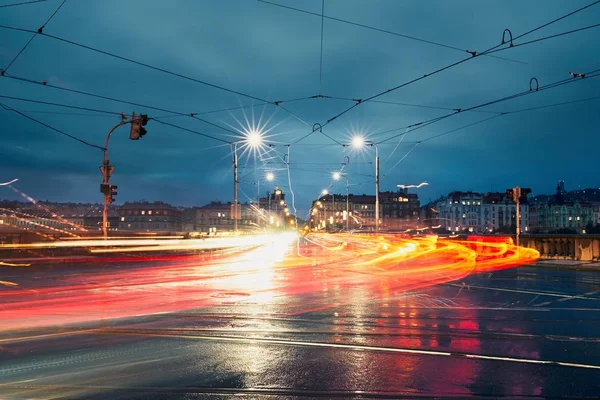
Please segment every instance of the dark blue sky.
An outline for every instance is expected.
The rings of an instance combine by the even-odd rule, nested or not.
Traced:
[[[197,1],[109,0],[68,0],[45,28],[44,32],[270,101],[321,95],[363,99],[467,57],[467,53],[326,19],[324,23],[322,89],[319,77],[321,18],[250,0]],[[598,165],[600,98],[589,101],[502,116],[423,143],[404,157],[418,141],[495,115],[482,112],[464,112],[407,134],[401,144],[398,138],[380,144],[382,190],[393,190],[397,184],[431,183],[417,192],[425,202],[453,190],[501,190],[514,185],[531,186],[535,193],[551,193],[560,178],[566,181],[567,188],[599,186]],[[118,202],[140,199],[161,200],[180,205],[200,205],[212,200],[232,200],[231,146],[151,121],[144,139],[130,142],[127,128],[118,129],[111,140],[110,160],[116,167],[111,183],[119,185]],[[600,27],[495,53],[518,62],[480,56],[376,99],[382,101],[453,109],[469,107],[527,90],[532,76],[543,86],[569,77],[569,72],[586,72],[600,68]],[[184,113],[195,113],[259,103],[251,99],[139,66],[39,35],[7,71],[10,75]],[[325,0],[325,15],[478,52],[499,44],[505,27],[516,36],[591,2],[579,1],[467,1]],[[102,153],[63,136],[10,111],[0,110],[0,182],[19,177],[17,187],[35,198],[62,201],[98,201]],[[358,152],[345,149],[318,132],[291,147],[291,180],[299,210],[306,211],[312,198],[331,183],[331,175],[349,155],[348,173],[353,192],[373,194],[373,149]],[[313,123],[322,123],[352,105],[353,101],[317,98],[281,104],[299,118],[272,104],[198,116],[227,128],[251,118],[268,122],[269,140],[278,152],[288,151],[285,146],[312,131]],[[370,102],[360,105],[326,126],[322,132],[346,144],[354,131],[378,142],[407,130],[376,134],[447,114],[449,110]],[[0,98],[2,103],[82,139],[102,145],[108,130],[119,120],[114,116]],[[157,118],[169,113],[76,94],[1,77],[0,95],[129,113],[142,111]],[[508,111],[600,96],[600,79],[591,78],[486,107],[478,111]],[[0,25],[36,30],[60,4],[58,0],[0,9]],[[518,40],[516,44],[600,22],[600,3]],[[29,33],[0,29],[0,68],[5,68],[30,38]],[[255,158],[245,153],[240,160],[240,200],[256,197]],[[164,121],[231,141],[231,134],[190,117],[168,117]],[[321,0],[286,1],[277,2],[320,14]],[[276,170],[277,184],[288,192],[287,171]],[[15,198],[13,191],[0,188],[0,198]],[[342,194],[345,184],[336,183],[332,189]],[[270,187],[262,180],[261,193]]]

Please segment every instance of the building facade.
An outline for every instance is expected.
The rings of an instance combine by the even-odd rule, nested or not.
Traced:
[[[174,232],[182,231],[182,212],[171,205],[161,202],[127,202],[119,208],[119,230],[125,231]]]
[[[344,229],[347,223],[349,229],[375,230],[376,224],[375,195],[357,195],[353,194],[347,195],[327,194],[312,202],[310,226],[317,229]],[[379,208],[380,230],[400,230],[411,229],[418,225],[420,217],[420,204],[417,194],[410,194],[404,191],[396,192],[381,192]]]
[[[491,233],[500,230],[509,230],[516,225],[516,205],[511,198],[507,197],[505,193],[488,193],[484,194],[473,192],[463,192],[457,191],[451,193],[445,198],[438,201],[435,205],[438,215],[438,222],[446,231],[455,232]],[[525,199],[521,199],[520,210],[520,232],[526,232],[530,231],[529,207]]]

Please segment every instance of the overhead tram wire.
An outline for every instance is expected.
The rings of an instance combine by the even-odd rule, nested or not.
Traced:
[[[557,103],[542,106],[530,107],[511,111],[507,111],[466,125],[438,135],[420,140],[419,141],[405,142],[403,143],[420,143],[428,141],[437,137],[442,136],[477,124],[485,122],[498,117],[524,112],[570,104],[587,101],[600,99],[600,96],[596,96],[589,98]],[[493,101],[484,104],[493,103],[513,99],[529,93],[536,93],[539,91],[545,90],[564,85],[565,84],[583,80],[581,79],[572,79],[559,81],[541,88],[537,91],[531,91],[521,92],[520,94],[509,96]],[[384,143],[415,130],[411,130],[411,131],[391,137],[377,143],[379,145],[386,144]],[[590,72],[590,74],[595,73],[597,75],[590,75],[589,78],[598,77],[600,76],[600,69]],[[476,108],[483,105],[475,106]]]
[[[514,44],[510,47],[506,48],[502,48],[491,51],[485,54],[495,53],[506,50],[510,48],[514,48],[535,43],[554,38],[559,37],[566,35],[575,33],[594,28],[600,27],[600,23],[595,24],[575,29],[544,37],[525,42],[521,43]]]
[[[149,105],[116,98],[64,87],[45,82],[41,82],[26,78],[15,76],[11,74],[5,73],[2,77],[47,87],[68,92],[75,93],[83,95],[140,107],[173,114],[172,116],[161,116],[154,119],[160,119],[177,116],[186,117],[190,117],[233,133],[231,130],[197,117],[197,115],[226,111],[264,105],[275,105],[282,109],[292,116],[309,126],[312,126],[296,115],[279,104],[284,103],[320,97],[318,95],[277,101],[273,102],[265,101],[259,104],[228,108],[220,110],[216,110],[205,112],[187,113]]]
[[[420,38],[404,34],[383,29],[339,18],[324,15],[324,13],[320,14],[309,11],[264,0],[257,0],[258,2],[306,14],[316,16],[335,21],[359,27],[407,39],[440,47],[461,52],[462,53],[469,52],[468,50],[449,45]],[[490,56],[490,57],[521,64],[528,64],[522,61],[496,56]]]
[[[425,105],[400,102],[389,101],[379,100],[372,100],[371,103],[377,103],[403,106],[429,109],[440,110],[452,111],[456,111],[458,109],[446,107]],[[327,96],[323,97],[333,99],[339,100],[343,100],[355,102],[359,100],[345,97]],[[490,113],[496,113],[498,112],[492,111],[477,110],[477,112]]]
[[[183,127],[156,119],[150,118],[152,120],[160,124],[168,126],[185,131],[204,137],[208,138],[224,143],[228,144],[232,144],[232,141],[229,141],[218,137],[203,133],[198,131]]]
[[[324,16],[325,0],[322,0],[321,24],[320,46],[320,61],[319,80],[320,86],[319,93],[323,93],[322,82],[323,60],[323,50],[324,28]]]
[[[111,57],[153,70],[200,84],[220,90],[259,101],[269,103],[273,103],[273,102],[251,95],[215,84],[172,71],[143,62],[139,61],[107,51],[103,50],[54,35],[41,32],[39,35],[58,41],[88,50]],[[19,28],[4,25],[0,25],[0,28],[5,29],[31,33],[35,33],[38,31],[33,31],[29,29]]]
[[[85,145],[94,148],[104,151],[104,147],[88,142],[80,138],[73,135],[67,133],[59,129],[49,125],[43,122],[21,112],[15,109],[4,104],[0,103],[1,107],[7,110],[12,111],[26,118],[58,133]]]
[[[396,86],[383,91],[364,99],[359,99],[355,104],[339,113],[328,120],[326,122],[323,126],[327,125],[356,107],[360,104],[364,103],[419,81],[432,76],[463,63],[469,60],[474,59],[494,50],[508,43],[503,40],[500,44],[491,47],[481,53],[474,52],[471,57],[465,58],[435,70],[420,77],[408,81]],[[596,0],[596,1],[537,27],[530,30],[522,34],[512,38],[510,42],[512,44],[513,41],[523,37],[572,15],[596,4],[600,3],[600,0]],[[508,48],[512,48],[509,45]]]
[[[37,31],[34,31],[32,36],[16,55],[2,71],[2,74],[6,72],[27,48],[33,40],[38,34],[42,34],[43,30],[46,26],[53,18],[56,14],[62,7],[65,4],[66,0],[63,0],[61,3],[50,16],[43,25],[39,27]]]
[[[451,113],[438,118],[438,120],[430,120],[425,123],[418,123],[416,127],[410,131],[395,135],[376,143],[378,144],[382,144],[389,141],[414,131],[423,127],[466,111],[468,111],[498,103],[510,100],[553,88],[567,84],[578,82],[590,78],[600,76],[599,69],[585,73],[586,78],[571,78],[565,79],[540,87],[536,90],[527,90],[511,95],[483,103],[464,109],[459,112]],[[385,133],[406,128],[407,127],[402,127],[383,132],[379,133]],[[495,116],[500,116],[512,113],[513,112],[503,112]]]
[[[21,98],[10,96],[0,95],[0,98],[29,102],[54,106],[59,107],[81,110],[113,115],[120,116],[123,114],[119,112],[97,109],[70,105],[43,101],[30,99]],[[150,119],[162,124],[193,133],[202,136],[225,143],[230,144],[233,142],[200,132],[173,124],[158,120],[154,118],[150,118]],[[20,112],[18,113],[30,119],[34,120],[34,119]],[[56,129],[43,124],[51,129],[57,130]],[[11,111],[19,112],[17,110],[11,109]],[[59,132],[68,135],[60,130]],[[36,120],[36,122],[44,124]]]
[[[93,108],[83,107],[51,102],[49,102],[33,99],[28,99],[19,97],[0,95],[0,98],[9,99],[13,100],[33,103],[37,104],[41,104],[59,107],[66,108],[81,110],[114,115],[121,116],[122,114],[121,112],[111,111]]]
[[[43,2],[47,1],[48,0],[30,0],[32,1],[28,1],[17,3],[8,4],[0,5],[0,8],[4,8],[11,7],[26,5]]]

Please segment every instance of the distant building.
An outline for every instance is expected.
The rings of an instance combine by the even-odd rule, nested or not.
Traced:
[[[585,229],[588,224],[594,224],[598,217],[596,211],[598,208],[593,204],[576,200],[574,201],[565,200],[564,183],[560,181],[556,189],[556,194],[543,204],[536,204],[534,208],[536,216],[535,220],[536,224],[532,226],[535,232],[551,232],[563,230],[569,230],[578,233],[585,233]]]
[[[151,231],[174,232],[181,231],[182,227],[182,212],[171,205],[161,202],[127,202],[119,208],[119,230],[128,231]]]
[[[349,229],[355,229],[374,230],[376,226],[375,213],[376,195],[364,195],[349,194],[347,203],[347,195],[327,194],[313,201],[311,209],[311,224],[313,228],[329,229],[333,227],[345,228],[347,217]],[[416,227],[420,218],[420,203],[417,194],[410,194],[403,190],[395,192],[379,192],[380,230],[403,230]],[[348,214],[346,211],[348,205]]]
[[[233,205],[231,202],[225,203],[214,201],[204,206],[195,208],[189,210],[184,213],[185,224],[184,225],[185,230],[191,232],[200,232],[210,234],[221,232],[234,230],[234,221],[232,217]],[[256,217],[255,206],[248,204],[238,204],[238,230],[245,230],[256,229]]]
[[[502,229],[510,229],[516,226],[516,204],[503,193],[488,193],[484,194],[472,192],[463,192],[458,191],[450,193],[447,197],[440,200],[435,204],[435,208],[438,212],[438,223],[449,232],[459,232],[466,231],[476,233],[490,233]],[[520,232],[528,232],[530,228],[529,215],[529,209],[526,199],[521,199],[520,210]]]

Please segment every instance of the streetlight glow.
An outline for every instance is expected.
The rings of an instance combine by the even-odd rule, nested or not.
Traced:
[[[245,140],[251,148],[255,148],[255,149],[261,146],[263,141],[263,140],[262,136],[260,132],[256,130],[251,130],[247,135]]]
[[[339,180],[341,178],[341,174],[338,172],[334,172],[332,176],[334,180]]]
[[[328,190],[327,189],[323,189],[322,191],[322,195],[328,195]]]
[[[352,140],[352,147],[356,148],[354,149],[359,149],[365,146],[365,141],[364,137],[360,136],[355,136]]]
[[[269,181],[273,181],[275,177],[273,172],[268,172],[266,175],[266,180]]]

